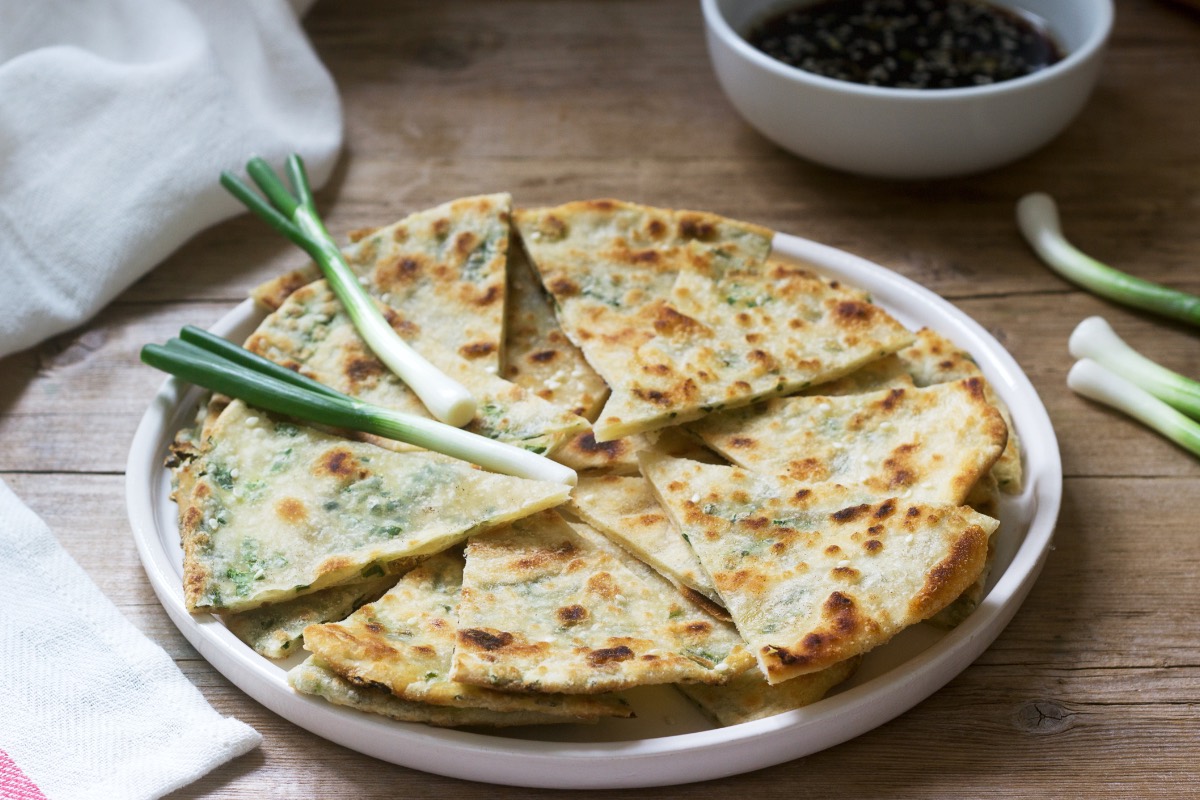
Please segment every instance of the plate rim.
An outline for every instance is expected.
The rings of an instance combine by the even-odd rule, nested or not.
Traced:
[[[248,649],[211,614],[191,614],[185,608],[179,579],[158,528],[154,499],[161,489],[163,448],[175,431],[165,429],[189,394],[200,392],[174,378],[165,379],[139,422],[126,464],[126,506],[140,559],[155,593],[174,624],[205,660],[250,697],[294,724],[335,743],[388,762],[449,777],[528,788],[573,789],[645,788],[709,780],[752,771],[817,752],[862,734],[902,714],[948,683],[989,647],[1015,614],[1041,571],[1051,545],[1062,497],[1062,460],[1049,415],[1031,382],[1004,347],[972,318],[929,289],[889,269],[849,252],[790,234],[775,233],[772,254],[809,263],[871,293],[900,318],[932,315],[951,322],[952,331],[937,329],[973,354],[988,379],[1008,405],[1021,432],[1026,480],[1020,500],[1032,512],[1013,558],[974,613],[940,640],[885,673],[806,708],[738,725],[654,738],[608,742],[556,742],[520,739],[381,719],[291,691],[281,667]],[[214,324],[213,332],[224,334],[247,322],[255,311],[254,302],[247,298]]]

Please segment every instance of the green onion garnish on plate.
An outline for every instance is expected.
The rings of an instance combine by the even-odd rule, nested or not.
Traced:
[[[189,326],[164,345],[150,344],[142,348],[141,359],[145,363],[188,382],[242,400],[257,408],[331,427],[361,431],[407,443],[473,463],[491,471],[525,478],[575,485],[577,477],[574,470],[535,453],[423,417],[365,403],[276,364],[205,331]]]
[[[288,157],[287,172],[292,191],[288,190],[267,162],[260,158],[250,159],[246,171],[263,193],[265,199],[232,174],[223,171],[221,184],[262,219],[304,250],[314,259],[355,326],[373,353],[413,391],[436,419],[454,426],[464,425],[474,417],[476,403],[468,390],[436,368],[402,339],[389,324],[361,285],[318,215],[303,162],[297,154]]]

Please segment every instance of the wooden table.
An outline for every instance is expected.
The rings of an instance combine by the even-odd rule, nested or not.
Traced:
[[[1200,292],[1200,16],[1154,0],[1119,0],[1117,27],[1098,90],[1080,118],[1054,143],[1016,165],[968,179],[926,183],[883,183],[828,171],[784,154],[742,123],[720,92],[707,63],[698,4],[693,0],[582,0],[439,3],[345,0],[318,4],[305,24],[343,94],[348,145],[333,180],[317,198],[334,233],[387,221],[458,196],[507,189],[524,206],[609,196],[668,206],[702,208],[761,223],[860,254],[930,287],[979,321],[1009,349],[1037,387],[1056,427],[1065,467],[1065,495],[1053,553],[1027,601],[993,647],[942,690],[896,720],[843,745],[791,763],[703,785],[626,792],[631,796],[1128,797],[1194,797],[1200,772],[1200,528],[1196,521],[1200,466],[1193,457],[1134,423],[1075,396],[1065,387],[1068,333],[1085,315],[1104,314],[1133,345],[1183,373],[1200,375],[1195,332],[1099,301],[1054,276],[1026,249],[1013,224],[1013,205],[1024,192],[1044,189],[1059,199],[1068,233],[1083,250],[1148,278]],[[217,709],[251,724],[264,734],[264,745],[180,792],[179,797],[497,797],[558,796],[456,781],[386,764],[328,743],[265,710],[226,681],[185,642],[155,599],[136,555],[124,509],[123,469],[133,430],[162,376],[137,362],[141,344],[165,339],[186,323],[208,326],[243,298],[252,285],[302,261],[297,252],[256,220],[242,216],[196,237],[84,327],[0,362],[0,476],[43,517],[91,576],[141,630],[165,648]]]

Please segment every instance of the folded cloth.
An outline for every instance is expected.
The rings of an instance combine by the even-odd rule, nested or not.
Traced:
[[[219,715],[177,668],[172,659],[128,622],[55,539],[46,525],[0,481],[0,666],[0,798],[71,800],[159,797],[194,780],[220,764],[257,746],[261,736],[245,724]]]
[[[242,209],[216,182],[221,169],[237,170],[254,154],[279,164],[290,151],[304,156],[315,186],[327,179],[341,144],[341,113],[335,86],[311,48],[295,16],[306,0],[155,0],[0,0],[0,263],[0,358],[82,323],[196,232]]]
[[[296,18],[310,0],[0,0],[0,302],[0,358],[81,324],[196,232],[241,210],[216,182],[221,169],[238,169],[253,154],[278,163],[291,151],[305,157],[315,186],[327,180],[341,144],[341,114],[336,88],[311,48]],[[193,781],[216,766],[257,746],[261,737],[248,726],[217,714],[162,650],[136,631],[60,546],[46,526],[0,481],[0,799],[155,798]]]

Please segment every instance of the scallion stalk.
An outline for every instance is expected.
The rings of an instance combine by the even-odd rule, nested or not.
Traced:
[[[1123,304],[1200,326],[1200,297],[1127,274],[1102,263],[1078,250],[1066,240],[1062,232],[1057,208],[1052,198],[1042,192],[1025,195],[1017,204],[1017,221],[1023,235],[1044,262],[1062,276],[1099,296]]]
[[[1068,374],[1067,383],[1072,390],[1081,395],[1121,411],[1160,433],[1195,455],[1200,456],[1200,424],[1186,416],[1130,381],[1107,369],[1088,357],[1076,362]]]
[[[1165,368],[1136,351],[1117,335],[1107,321],[1095,315],[1084,320],[1076,327],[1069,340],[1069,352],[1076,358],[1089,358],[1187,415],[1200,420],[1200,383]]]
[[[258,408],[328,426],[371,433],[471,462],[489,470],[519,477],[575,485],[577,478],[574,470],[535,453],[425,418],[362,402],[313,381],[214,336],[188,328],[164,345],[150,344],[142,348],[141,358],[145,363],[191,383],[239,399]]]
[[[319,217],[302,160],[294,154],[287,160],[287,170],[292,189],[290,193],[267,163],[259,157],[247,163],[247,172],[265,195],[265,200],[232,174],[223,171],[221,184],[262,219],[308,253],[317,264],[357,329],[374,354],[411,388],[436,419],[454,426],[464,425],[475,416],[476,402],[466,388],[440,371],[412,348],[397,334],[361,286]]]

